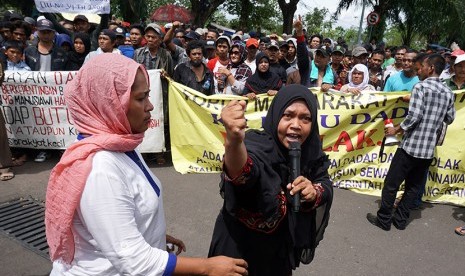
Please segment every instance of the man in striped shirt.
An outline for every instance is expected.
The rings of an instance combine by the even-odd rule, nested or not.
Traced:
[[[422,82],[417,83],[412,90],[408,113],[406,117],[401,124],[394,127],[386,128],[385,135],[403,134],[403,139],[392,160],[382,191],[381,206],[376,215],[368,213],[367,220],[372,224],[386,231],[390,230],[392,223],[399,230],[405,229],[410,211],[418,194],[420,186],[425,184],[421,180],[426,174],[434,156],[434,151],[437,144],[439,128],[445,123],[450,125],[455,117],[454,94],[445,84],[441,82],[439,77],[445,66],[445,59],[440,54],[434,54],[427,57],[423,62],[418,74]],[[405,179],[405,192],[393,215],[392,211],[397,191]]]

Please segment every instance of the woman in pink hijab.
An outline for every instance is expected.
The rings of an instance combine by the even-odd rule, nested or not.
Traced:
[[[244,260],[228,258],[223,256],[208,259],[177,257],[185,248],[184,243],[166,234],[166,228],[162,198],[163,190],[160,182],[150,171],[139,153],[134,149],[141,143],[150,120],[150,111],[154,108],[149,99],[149,87],[147,71],[139,64],[123,56],[111,54],[101,54],[85,64],[65,89],[66,102],[75,126],[79,132],[78,140],[67,149],[60,161],[52,171],[47,189],[45,221],[47,238],[53,263],[52,275],[176,275],[180,274],[201,275],[247,275],[247,264]],[[176,254],[167,253],[166,248],[167,241],[179,246]]]

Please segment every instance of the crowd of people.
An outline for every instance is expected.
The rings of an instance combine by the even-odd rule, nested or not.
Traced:
[[[386,135],[403,134],[403,140],[396,153],[383,187],[381,206],[377,214],[367,214],[367,221],[384,230],[390,230],[392,224],[399,229],[405,229],[411,209],[420,207],[428,170],[436,146],[438,126],[452,123],[455,117],[452,90],[463,89],[465,85],[465,52],[457,46],[438,52],[428,48],[418,51],[404,46],[388,47],[382,43],[371,43],[350,49],[342,38],[335,40],[306,32],[300,18],[294,22],[292,35],[267,34],[257,31],[230,33],[215,29],[189,27],[179,22],[139,24],[124,24],[102,14],[100,24],[91,24],[84,15],[77,15],[73,21],[60,20],[53,14],[44,14],[35,19],[15,13],[5,13],[0,25],[1,65],[4,70],[19,71],[79,71],[77,76],[66,88],[66,102],[79,132],[78,142],[69,147],[52,173],[47,193],[46,224],[52,260],[56,261],[52,274],[81,275],[90,269],[96,275],[103,273],[199,273],[209,270],[211,274],[234,273],[242,275],[289,275],[301,263],[310,263],[327,224],[332,200],[332,184],[329,178],[327,156],[322,152],[317,120],[317,106],[315,96],[307,91],[309,87],[319,87],[322,92],[335,91],[356,95],[369,91],[410,91],[402,100],[409,102],[409,113],[402,123],[386,130]],[[182,252],[184,243],[166,234],[160,182],[147,168],[139,153],[134,150],[140,142],[147,127],[153,107],[148,99],[148,80],[146,70],[161,69],[165,139],[169,148],[168,107],[168,77],[206,95],[223,94],[244,96],[252,100],[259,94],[275,96],[266,117],[262,131],[245,132],[244,101],[233,101],[225,107],[221,115],[226,129],[224,171],[221,176],[224,205],[216,222],[208,259],[177,258],[165,251],[166,242],[175,243]],[[2,115],[1,120],[0,163],[2,181],[15,177],[11,167],[22,164],[25,158],[11,156]],[[292,141],[302,145],[302,174],[295,179],[290,179],[286,153]],[[291,212],[292,195],[301,194],[302,206],[300,212]],[[404,179],[406,190],[400,199],[394,197]],[[98,86],[102,95],[88,95],[91,85]],[[106,97],[117,97],[121,101],[106,105]],[[48,157],[42,151],[34,160],[41,162]],[[167,155],[157,155],[157,162],[163,164]],[[465,227],[458,227],[456,233],[465,236]],[[128,75],[117,74],[116,70],[128,70]],[[114,220],[123,227],[114,230]],[[125,87],[115,87],[114,83],[126,83]],[[112,187],[115,181],[120,184],[118,190]],[[137,183],[132,183],[131,177],[137,177]]]

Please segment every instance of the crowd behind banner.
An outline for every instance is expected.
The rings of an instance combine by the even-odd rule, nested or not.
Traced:
[[[330,156],[331,162],[329,172],[336,187],[345,188],[365,194],[379,195],[396,146],[386,146],[381,153],[381,143],[384,136],[384,119],[391,118],[397,124],[407,115],[408,104],[398,99],[407,94],[403,92],[390,93],[374,92],[364,93],[357,96],[338,93],[320,93],[313,89],[318,98],[320,131],[324,151]],[[64,102],[63,91],[64,85],[74,78],[76,72],[16,72],[6,71],[4,83],[1,88],[1,104],[11,147],[47,149],[64,149],[75,140],[77,135]],[[176,170],[181,173],[218,173],[222,171],[224,130],[220,116],[221,110],[229,101],[238,96],[226,95],[216,95],[208,96],[170,80],[170,132],[173,163]],[[424,198],[430,201],[452,203],[465,206],[465,170],[463,148],[465,148],[465,141],[460,138],[463,131],[465,91],[456,91],[456,100],[457,120],[448,128],[445,142],[443,146],[438,147],[428,175],[428,180]],[[151,100],[155,107],[152,113],[152,122],[140,147],[141,152],[161,152],[165,150],[163,127],[164,123],[162,108],[163,104],[159,70],[150,70]],[[261,128],[263,118],[273,97],[262,95],[253,100],[248,100],[246,116],[249,128]]]
[[[18,148],[49,149],[66,149],[71,143],[75,141],[78,134],[74,126],[67,108],[63,94],[65,85],[75,77],[77,71],[67,72],[69,71],[46,72],[24,71],[19,72],[5,71],[4,82],[0,90],[0,104],[5,120],[10,146]],[[151,89],[151,99],[155,108],[151,113],[151,122],[143,143],[139,147],[140,152],[161,152],[165,150],[161,92],[160,75],[160,70],[149,70]]]

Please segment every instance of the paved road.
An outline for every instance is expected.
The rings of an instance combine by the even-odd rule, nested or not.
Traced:
[[[380,198],[358,194],[345,190],[336,190],[330,223],[324,239],[318,248],[314,262],[310,265],[299,268],[293,275],[465,275],[465,237],[461,237],[453,233],[454,226],[465,224],[465,209],[454,206],[426,204],[425,210],[415,211],[412,216],[414,219],[404,232],[394,228],[388,233],[370,225],[365,218],[366,212],[375,212]],[[221,205],[221,199],[218,193],[218,175],[180,175],[170,166],[162,167],[152,164],[151,168],[163,183],[165,191],[164,198],[168,228],[168,233],[185,241],[188,249],[186,255],[193,256],[205,256],[208,251],[209,244],[214,222]],[[28,161],[24,166],[16,168],[17,175],[13,180],[0,183],[0,202],[4,202],[20,197],[30,197],[41,200],[45,199],[45,188],[50,170],[58,160],[54,159],[41,164]],[[51,269],[51,263],[42,257],[24,248],[16,242],[0,234],[0,275],[47,275]]]

